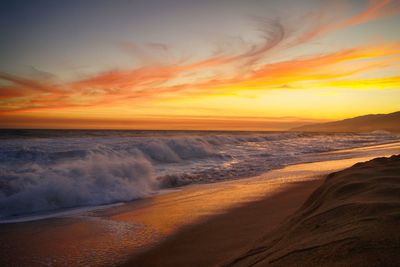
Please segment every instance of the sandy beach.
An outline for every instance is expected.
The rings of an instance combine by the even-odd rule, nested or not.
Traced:
[[[329,173],[349,167],[353,164],[380,156],[389,156],[400,151],[399,143],[342,151],[327,154],[327,158],[334,158],[334,154],[347,153],[348,157],[344,159],[299,164],[268,172],[256,177],[212,184],[191,185],[178,190],[168,191],[156,196],[101,210],[86,212],[60,217],[28,222],[1,224],[0,229],[0,262],[2,266],[22,265],[39,266],[82,266],[86,265],[97,266],[121,265],[128,266],[213,266],[223,264],[230,264],[230,260],[240,257],[252,249],[257,240],[268,237],[269,233],[282,226],[285,221],[296,212],[308,198],[324,181],[324,177]]]
[[[358,163],[350,168],[328,175],[323,184],[312,194],[298,211],[292,215],[278,228],[272,232],[264,229],[265,234],[254,243],[252,248],[240,254],[223,266],[299,266],[299,264],[303,266],[400,266],[400,235],[398,229],[400,217],[400,155],[384,158],[377,158],[366,162]]]
[[[243,248],[250,244],[260,236],[260,228],[264,231],[268,231],[273,229],[287,217],[298,209],[303,201],[321,184],[321,179],[311,181],[297,182],[290,183],[282,190],[278,190],[269,196],[233,209],[228,212],[210,219],[202,223],[185,227],[161,244],[127,262],[122,266],[213,266],[226,260],[241,252]]]
[[[157,0],[38,1],[2,0],[0,7],[0,86],[0,267],[27,266],[32,267],[85,266],[97,267],[120,266],[145,267],[271,267],[314,266],[400,267],[400,100],[400,0],[266,0],[262,1],[230,0],[206,1]]]
[[[357,229],[358,225],[354,223],[349,226],[339,218],[331,217],[323,218],[314,223],[316,228],[323,224],[325,220],[335,221],[337,233],[325,237],[330,230],[329,226],[320,233],[303,233],[302,237],[289,236],[287,243],[280,244],[279,241],[293,224],[293,220],[300,220],[301,214],[307,212],[310,206],[318,205],[315,195],[325,187],[327,187],[325,177],[315,176],[315,180],[286,183],[285,189],[262,199],[240,206],[200,224],[184,228],[179,233],[152,249],[140,255],[134,257],[122,266],[221,266],[252,266],[256,263],[260,262],[258,266],[270,266],[268,261],[263,259],[269,256],[271,250],[276,253],[272,247],[269,251],[267,246],[273,246],[266,241],[279,243],[281,253],[290,253],[292,238],[298,242],[296,249],[301,251],[304,247],[311,247],[316,244],[302,244],[302,239],[314,238],[320,241],[326,238],[331,239],[337,234]],[[309,259],[307,254],[297,259],[280,262],[274,262],[273,266],[300,266],[318,266],[346,266],[380,266],[379,261],[369,265],[367,260],[359,260],[366,254],[370,253],[370,250],[363,251],[350,260],[345,259],[338,265],[333,264],[344,252],[337,248],[337,254],[327,262],[322,261],[327,255],[318,253]],[[285,169],[288,173],[305,170],[304,169],[321,171],[328,166],[332,168],[339,168],[354,161],[355,159],[337,161],[330,161],[292,166]],[[382,254],[390,260],[382,261],[388,266],[397,266],[400,258],[393,256],[398,247],[392,247],[391,240],[386,245],[383,241],[378,246],[388,246],[389,252]],[[364,173],[368,178],[382,175],[382,167],[374,163],[369,163],[368,168]],[[398,159],[391,161],[389,168],[395,168],[389,175],[393,176],[397,185],[400,172]],[[390,197],[398,193],[398,187],[392,191],[391,184],[383,184],[384,190],[391,192]],[[345,169],[342,176],[357,176],[357,170]],[[392,234],[396,229],[392,222],[386,236]],[[379,220],[379,215],[366,213],[362,220],[369,215],[375,216],[374,220]],[[348,195],[360,193],[358,191],[349,189]],[[377,197],[377,202],[386,195],[385,191]],[[374,256],[366,257],[369,259],[380,258],[379,252]],[[398,210],[398,203],[391,207],[391,211]],[[381,226],[383,230],[386,225],[374,225],[376,230]],[[365,233],[368,226],[361,225]],[[333,216],[340,216],[340,211]],[[397,213],[392,217],[396,220]],[[348,187],[353,187],[350,181]],[[364,168],[363,164],[357,168]],[[393,265],[389,264],[393,258]],[[327,244],[335,241],[326,241]],[[357,242],[354,246],[357,251]],[[346,210],[343,216],[347,216]],[[359,249],[366,245],[362,244]],[[357,205],[354,209],[358,209]]]

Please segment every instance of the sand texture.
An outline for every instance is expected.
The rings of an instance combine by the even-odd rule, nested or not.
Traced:
[[[103,209],[73,213],[35,221],[23,221],[16,223],[0,223],[0,266],[117,266],[121,264],[125,266],[205,266],[218,266],[231,263],[253,247],[261,247],[280,237],[280,233],[286,233],[292,230],[287,223],[296,220],[290,218],[299,217],[302,213],[296,213],[311,195],[324,181],[327,174],[349,167],[356,163],[377,157],[399,154],[399,143],[331,152],[323,157],[331,160],[292,165],[265,173],[261,176],[212,184],[195,185],[167,192],[148,198]],[[389,169],[386,174],[385,183],[380,182],[384,190],[394,190],[392,194],[386,193],[383,197],[369,198],[375,202],[384,201],[396,204],[396,190],[393,176],[399,171]],[[300,246],[301,237],[285,235],[289,243],[276,243],[278,253]],[[396,224],[389,224],[385,218],[384,227],[372,220],[366,227],[375,226],[379,229],[392,230],[389,238],[396,237]],[[337,216],[333,215],[329,225],[339,225],[336,232],[349,230]],[[379,166],[361,169],[367,176],[375,173]],[[393,247],[394,245],[382,239],[382,243],[373,243],[380,246]],[[330,202],[336,199],[342,202],[347,200],[328,194]],[[327,208],[324,202],[314,209],[318,212]],[[307,266],[307,260],[302,260],[297,266]],[[342,154],[348,155],[348,159],[335,159]],[[399,207],[389,205],[388,213]],[[369,212],[366,207],[358,212]],[[321,242],[328,238],[321,235]],[[283,226],[283,232],[275,231]],[[317,195],[316,202],[323,198]],[[378,212],[386,212],[381,207]],[[252,263],[243,261],[243,265]],[[372,214],[368,220],[377,215]],[[389,217],[395,220],[392,213]],[[245,257],[250,261],[253,257]],[[312,216],[312,211],[306,216]],[[293,228],[294,233],[299,229]],[[390,259],[394,262],[395,256]],[[305,236],[309,235],[301,232]]]
[[[264,231],[263,237],[257,241],[253,247],[227,262],[224,266],[400,266],[400,155],[387,158],[378,158],[362,163],[358,163],[350,168],[329,175],[321,186],[314,192],[297,212],[288,218],[282,226],[272,232]]]
[[[297,210],[310,194],[314,190],[321,184],[321,180],[303,181],[302,182],[287,184],[284,190],[281,190],[267,197],[261,199],[233,209],[226,213],[219,215],[197,224],[186,227],[154,248],[133,258],[122,266],[161,267],[191,266],[192,267],[215,266],[224,261],[241,252],[242,249],[260,237],[260,229],[272,230],[288,216]],[[260,214],[262,210],[266,211]]]

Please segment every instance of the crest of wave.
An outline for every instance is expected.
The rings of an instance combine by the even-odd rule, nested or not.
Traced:
[[[18,168],[11,168],[4,170],[0,173],[2,182],[0,186],[0,217],[52,210],[90,205],[97,205],[131,200],[143,197],[151,193],[155,182],[151,163],[140,152],[133,154],[125,154],[112,151],[97,151],[89,154],[83,158],[51,164],[28,163]]]

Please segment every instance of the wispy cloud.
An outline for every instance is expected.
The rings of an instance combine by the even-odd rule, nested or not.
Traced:
[[[334,52],[304,57],[298,56],[292,59],[276,61],[275,56],[286,49],[305,44],[328,33],[388,16],[400,11],[398,3],[388,0],[378,1],[371,1],[365,10],[334,22],[327,20],[305,30],[300,27],[298,31],[289,30],[279,19],[256,18],[256,23],[261,42],[255,44],[241,40],[242,52],[229,54],[222,48],[208,58],[195,61],[187,61],[161,62],[152,56],[151,50],[163,51],[162,53],[171,53],[171,47],[161,43],[149,43],[142,46],[130,43],[118,43],[119,47],[131,55],[139,59],[141,67],[128,70],[114,70],[97,74],[77,81],[60,83],[50,79],[34,80],[0,72],[0,112],[6,113],[39,109],[52,109],[106,105],[147,100],[170,96],[174,97],[197,94],[219,94],[241,90],[260,90],[284,88],[302,88],[300,83],[313,82],[318,89],[323,85],[340,88],[356,87],[361,88],[370,88],[373,83],[381,84],[381,88],[388,84],[398,86],[398,76],[384,79],[373,79],[357,80],[357,87],[354,80],[347,82],[343,79],[359,73],[383,67],[388,61],[388,57],[400,56],[400,43],[383,43],[341,50]],[[316,17],[320,23],[320,17]]]
[[[309,29],[299,36],[295,40],[292,44],[296,44],[308,42],[318,37],[325,35],[329,33],[375,20],[397,14],[400,12],[400,4],[398,1],[386,0],[370,0],[367,8],[347,18],[337,19],[337,13],[331,10],[327,10],[319,11],[318,16],[314,17],[319,20],[319,23],[313,24]]]

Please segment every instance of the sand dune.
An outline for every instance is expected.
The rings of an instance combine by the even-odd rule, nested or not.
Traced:
[[[271,233],[266,234],[250,249],[229,262],[224,266],[400,266],[400,155],[387,158],[379,158],[363,163],[358,163],[350,168],[329,175],[324,182],[309,198],[304,205],[279,228]]]

